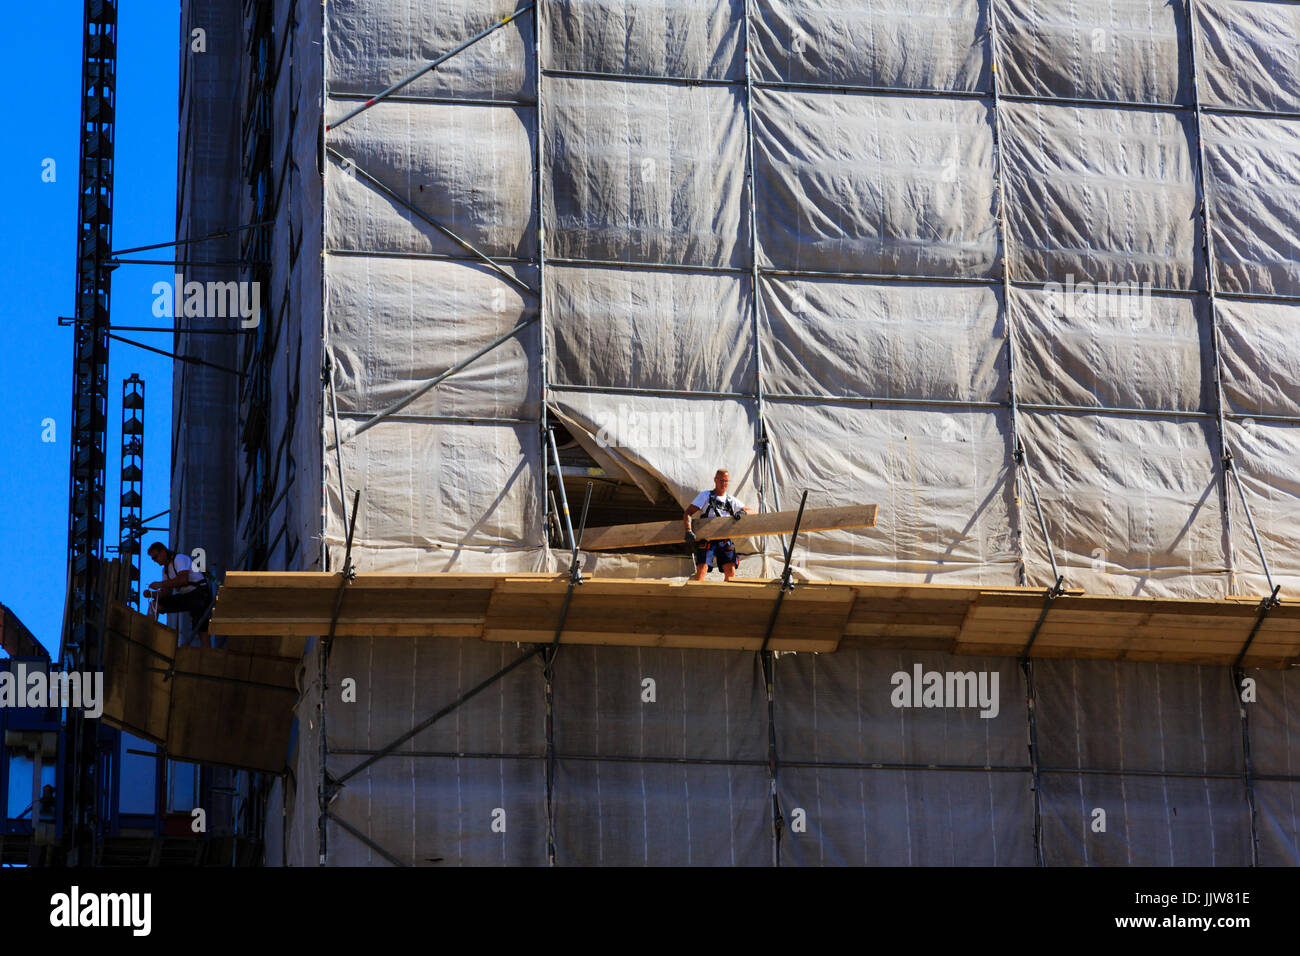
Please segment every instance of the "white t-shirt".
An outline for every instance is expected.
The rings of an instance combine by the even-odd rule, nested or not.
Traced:
[[[204,575],[192,569],[192,562],[189,556],[176,553],[165,569],[167,580],[180,576],[181,572],[187,572],[190,585],[173,589],[173,594],[182,594],[194,591],[196,583],[201,583],[204,579]]]
[[[700,509],[696,517],[705,518],[727,516],[732,512],[739,513],[744,507],[737,499],[729,495],[716,496],[713,500],[713,507],[710,507],[710,497],[714,492],[707,490],[699,493],[690,504]],[[731,510],[727,510],[729,505]]]

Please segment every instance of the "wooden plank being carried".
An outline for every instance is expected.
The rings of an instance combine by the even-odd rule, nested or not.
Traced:
[[[581,544],[582,550],[591,551],[683,543],[685,531],[682,520],[675,520],[594,528],[586,530]],[[693,521],[695,533],[699,539],[739,539],[789,533],[794,530],[797,511],[746,514],[738,519],[728,516]],[[855,505],[834,508],[806,509],[799,527],[801,532],[810,532],[869,527],[876,525],[877,505]]]

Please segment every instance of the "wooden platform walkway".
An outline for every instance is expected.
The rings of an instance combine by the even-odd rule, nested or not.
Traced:
[[[865,647],[941,650],[956,654],[1186,662],[1253,667],[1288,667],[1300,661],[1300,604],[1284,602],[1262,614],[1262,597],[1182,599],[1094,595],[1071,589],[1049,603],[1045,589],[936,585],[903,585],[839,581],[800,583],[787,595],[774,629],[769,649],[824,652]],[[567,575],[523,574],[362,573],[347,587],[335,632],[337,636],[364,635],[471,637],[490,641],[551,642],[568,582]],[[592,577],[575,590],[562,637],[563,643],[755,650],[761,645],[780,586],[774,582],[736,578],[732,583]],[[217,600],[211,632],[231,636],[231,645],[290,658],[300,653],[305,637],[328,631],[339,574],[307,572],[229,572]]]

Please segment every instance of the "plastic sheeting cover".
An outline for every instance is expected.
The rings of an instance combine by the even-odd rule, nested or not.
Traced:
[[[361,568],[495,570],[554,568],[543,537],[542,411],[566,425],[596,461],[657,499],[684,503],[725,465],[738,495],[769,507],[863,501],[881,506],[876,529],[802,536],[797,558],[812,577],[997,584],[1050,583],[1049,548],[1068,584],[1107,593],[1211,597],[1267,589],[1234,485],[1225,503],[1217,379],[1223,380],[1224,433],[1276,584],[1298,585],[1300,360],[1294,347],[1300,230],[1295,178],[1300,81],[1295,4],[1239,0],[1167,5],[1151,0],[889,0],[885,2],[556,0],[542,6],[540,91],[531,13],[326,136],[323,219],[298,225],[323,243],[323,345],[334,357],[343,431],[526,318],[544,318],[444,386],[342,447],[303,494],[314,516],[323,484],[326,541],[337,560],[345,535],[344,496],[365,489],[353,555]],[[984,661],[1005,680],[998,720],[895,712],[860,687],[880,688],[904,660],[840,655],[777,661],[781,806],[808,810],[808,830],[784,835],[781,862],[1250,863],[1251,812],[1241,778],[1240,729],[1225,671],[1037,665],[1041,731],[1059,766],[1042,774],[1042,839],[1035,847],[1020,670]],[[770,863],[776,858],[754,661],[566,649],[557,663],[556,842],[560,862]],[[528,758],[396,758],[345,799],[414,862],[545,862],[545,780],[536,757],[536,673],[500,746],[527,744]],[[304,42],[319,40],[328,121],[510,12],[511,6],[446,0],[427,10],[361,0],[338,0]],[[1265,780],[1253,788],[1260,862],[1296,862],[1296,782]],[[965,749],[1007,769],[939,771],[820,766],[827,752],[942,759]],[[1247,720],[1262,765],[1295,774],[1276,700]],[[682,560],[587,555],[587,574],[683,573]],[[290,833],[291,859],[311,861],[314,812],[304,781]],[[301,188],[315,180],[310,89],[298,97]],[[1110,297],[1061,298],[1067,288],[1138,282],[1136,311]],[[510,842],[480,832],[483,801],[509,800]],[[405,678],[404,650],[353,663],[376,681]],[[648,666],[660,674],[661,711],[622,697]],[[423,217],[432,217],[523,282],[508,283]],[[1018,439],[1041,496],[1047,539],[1014,456]],[[302,779],[313,777],[311,711],[300,707]],[[331,828],[341,860],[373,862],[371,850]],[[298,376],[311,386],[317,335],[305,324]],[[1112,840],[1102,846],[1089,826],[1093,808],[1107,809]],[[296,291],[311,313],[311,269],[299,268]],[[305,392],[329,437],[328,405]],[[370,182],[368,174],[425,215],[417,215]],[[977,666],[936,656],[926,667]]]
[[[1014,350],[1020,402],[1115,409],[1103,431],[1024,412],[1020,432],[1046,500],[1077,493],[1098,499],[1096,514],[1049,510],[1050,535],[1081,583],[1102,591],[1220,595],[1252,578],[1223,578],[1232,542],[1205,509],[1223,508],[1217,439],[1177,415],[1216,415],[1214,324],[1220,326],[1228,408],[1266,385],[1285,415],[1300,387],[1288,357],[1272,346],[1285,306],[1225,297],[1208,313],[1199,205],[1204,190],[1220,291],[1288,294],[1297,288],[1292,119],[1189,112],[1193,65],[1207,76],[1207,104],[1281,110],[1298,69],[1284,38],[1285,4],[1246,3],[1236,18],[1195,2],[1190,28],[1183,8],[1153,3],[897,3],[707,2],[648,6],[614,0],[569,0],[541,12],[543,87],[537,97],[529,13],[391,100],[331,131],[325,172],[328,248],[326,315],[344,418],[376,411],[539,307],[536,296],[478,265],[427,260],[467,256],[463,247],[373,185],[370,175],[543,294],[545,319],[386,424],[387,441],[348,444],[358,483],[384,502],[384,520],[363,523],[356,547],[380,565],[433,558],[434,566],[493,568],[499,554],[469,546],[453,566],[432,557],[449,539],[427,527],[434,498],[446,529],[490,527],[496,544],[529,553],[511,566],[542,566],[541,479],[520,484],[509,455],[489,452],[477,474],[494,506],[475,490],[439,496],[443,465],[410,452],[434,447],[410,432],[449,426],[416,418],[535,420],[546,384],[548,406],[600,463],[639,485],[650,499],[686,501],[721,463],[769,508],[810,492],[883,505],[876,534],[810,537],[803,562],[812,575],[1010,582],[1045,579],[1047,547],[1013,480],[1009,369]],[[351,0],[329,10],[327,114],[330,119],[508,12],[449,5],[435,17]],[[1137,281],[1140,313],[1060,308],[1043,282],[1071,288]],[[1226,87],[1232,49],[1252,51],[1240,75],[1267,64],[1277,95]],[[645,573],[663,563],[610,555],[590,559],[597,573]],[[1158,433],[1179,434],[1179,469],[1153,466]],[[1002,102],[994,108],[989,36],[1003,49]],[[541,441],[517,436],[528,473],[541,469]],[[340,546],[343,526],[327,489],[328,542]],[[759,436],[765,428],[776,481],[759,472]],[[1295,536],[1294,511],[1277,510],[1279,541]],[[1120,496],[1137,496],[1149,516],[1102,517],[1128,508]],[[1169,541],[1155,541],[1148,522],[1177,521]],[[690,436],[703,414],[702,449],[668,436]],[[1241,472],[1280,473],[1267,459],[1245,464]],[[427,488],[388,489],[419,474]],[[755,38],[747,74],[743,38]],[[1193,534],[1175,534],[1195,514]]]

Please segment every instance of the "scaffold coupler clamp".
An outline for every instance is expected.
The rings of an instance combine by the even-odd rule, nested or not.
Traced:
[[[1279,597],[1281,585],[1276,585],[1273,589],[1270,595],[1262,599],[1261,606],[1261,610],[1267,610],[1281,606],[1282,603]]]
[[[796,586],[793,576],[793,570],[788,564],[783,570],[781,581],[781,591],[788,593],[793,591]],[[793,549],[793,541],[791,546]]]

